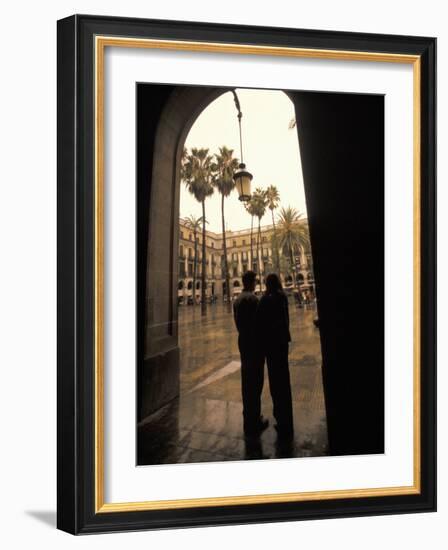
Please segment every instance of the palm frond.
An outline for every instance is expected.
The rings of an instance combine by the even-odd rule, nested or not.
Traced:
[[[213,180],[213,184],[217,189],[220,194],[226,197],[229,196],[232,191],[235,187],[233,176],[239,165],[239,162],[237,158],[233,157],[233,150],[226,147],[226,146],[219,147],[219,153],[214,156],[215,160],[213,167],[214,176]]]
[[[181,177],[184,182],[186,187],[191,194],[195,197],[198,202],[202,202],[208,197],[212,195],[214,191],[213,182],[214,173],[213,172],[213,158],[209,153],[209,149],[205,148],[192,148],[190,153],[184,151],[182,156],[181,171]]]
[[[274,210],[278,207],[280,200],[280,195],[278,189],[274,185],[270,185],[266,190],[266,193],[267,205],[270,210]]]

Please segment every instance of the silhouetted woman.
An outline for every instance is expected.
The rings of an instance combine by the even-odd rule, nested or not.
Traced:
[[[293,420],[292,403],[288,357],[288,346],[291,339],[289,329],[289,321],[288,300],[283,290],[280,279],[275,273],[267,275],[266,282],[266,290],[259,303],[257,317],[257,322],[263,348],[267,363],[270,391],[273,403],[273,413],[277,423],[276,427],[279,437],[290,438],[293,434]]]

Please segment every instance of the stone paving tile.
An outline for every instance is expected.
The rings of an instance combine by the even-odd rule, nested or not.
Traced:
[[[240,372],[231,365],[232,361],[239,361],[236,333],[231,313],[222,305],[216,304],[208,307],[207,318],[201,317],[199,308],[185,306],[179,310],[179,339],[181,350],[181,389],[180,396],[157,413],[139,425],[138,432],[138,464],[159,464],[301,457],[306,456],[321,456],[327,454],[327,437],[324,399],[322,385],[320,343],[318,330],[313,325],[314,311],[298,309],[290,303],[291,331],[293,340],[290,352],[290,367],[295,428],[295,439],[288,445],[278,443],[275,431],[267,372],[262,397],[262,412],[270,421],[270,425],[258,440],[245,440],[242,430],[242,413]]]

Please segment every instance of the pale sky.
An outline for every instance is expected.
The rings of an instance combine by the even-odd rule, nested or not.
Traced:
[[[248,170],[253,174],[252,191],[258,187],[265,189],[270,185],[275,185],[280,192],[280,206],[292,206],[306,216],[306,207],[297,133],[295,128],[291,130],[287,127],[295,114],[293,105],[289,98],[281,91],[236,89],[243,114],[242,123],[244,160]],[[232,93],[227,92],[214,101],[201,113],[188,134],[185,145],[189,150],[191,147],[208,148],[210,154],[218,153],[218,148],[224,145],[234,150],[234,156],[240,159],[239,133],[237,115]],[[227,229],[237,230],[250,228],[250,219],[235,190],[225,200],[225,214]],[[221,195],[216,191],[213,195],[206,200],[207,229],[221,233]],[[202,215],[202,207],[187,190],[182,181],[180,200],[180,216],[185,217],[192,214],[198,217]],[[271,213],[268,209],[261,225],[271,224]]]

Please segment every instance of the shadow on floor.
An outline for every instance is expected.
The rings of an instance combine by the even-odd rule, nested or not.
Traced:
[[[24,512],[29,516],[30,516],[42,523],[52,528],[56,528],[56,511],[52,510],[28,510]]]

